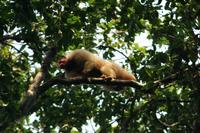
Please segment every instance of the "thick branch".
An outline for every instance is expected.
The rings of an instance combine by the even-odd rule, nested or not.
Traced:
[[[82,84],[90,84],[107,85],[111,85],[116,86],[123,87],[127,86],[137,88],[135,89],[139,89],[143,87],[144,85],[136,81],[126,80],[119,80],[115,79],[111,80],[107,80],[103,78],[82,78],[77,77],[77,78],[66,79],[56,78],[50,80],[46,82],[41,86],[40,87],[39,92],[38,90],[38,95],[40,95],[45,92],[48,88],[54,85],[70,85],[75,84],[73,85]]]
[[[37,96],[38,98],[38,89],[40,89],[41,82],[44,81],[45,77],[47,76],[50,65],[53,59],[56,54],[58,48],[52,47],[47,53],[44,59],[40,70],[36,75],[32,82],[29,86],[28,90],[25,96],[20,105],[20,112],[15,116],[17,117],[11,117],[9,121],[5,121],[1,123],[0,124],[0,132],[8,127],[10,123],[19,119],[24,116],[28,115],[31,111],[29,110],[34,106]],[[4,40],[6,39],[10,39],[12,38],[8,36],[7,38],[4,38]],[[0,38],[0,44],[2,40]]]
[[[25,114],[29,112],[30,108],[33,106],[35,99],[37,96],[38,89],[41,83],[45,78],[48,73],[48,72],[50,65],[51,62],[56,54],[56,48],[52,47],[47,53],[44,59],[42,64],[41,69],[36,75],[32,82],[29,86],[28,90],[20,106],[21,112]]]
[[[59,78],[54,78],[47,81],[39,87],[34,99],[35,100],[39,98],[41,96],[51,87],[55,85],[63,85],[67,86],[70,85],[89,84],[104,85],[109,86],[107,85],[119,86],[120,89],[122,89],[126,86],[133,87],[137,89],[141,89],[144,85],[136,81],[124,80],[107,80],[103,78],[85,78],[78,77],[74,78],[67,79]],[[33,105],[33,103],[36,103],[37,105],[37,101],[31,101],[34,102],[30,105],[29,110],[29,112],[26,112],[26,114],[23,113],[22,115],[25,116],[34,112],[39,108]],[[23,116],[19,116],[21,117]],[[23,111],[23,108],[22,109]]]

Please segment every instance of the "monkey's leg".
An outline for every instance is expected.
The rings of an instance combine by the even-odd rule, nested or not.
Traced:
[[[114,70],[112,69],[110,65],[106,65],[102,67],[101,66],[100,70],[102,74],[101,78],[102,77],[108,79],[116,79],[116,75]]]

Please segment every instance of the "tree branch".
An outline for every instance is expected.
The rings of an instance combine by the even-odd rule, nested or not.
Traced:
[[[50,63],[51,63],[53,59],[56,54],[57,49],[54,47],[52,47],[47,53],[42,64],[41,69],[36,75],[32,82],[29,86],[28,90],[22,102],[21,101],[20,109],[22,114],[27,114],[32,106],[34,105],[35,98],[37,97],[37,92],[38,94],[39,87],[41,83],[45,78],[47,76],[50,65]]]
[[[0,43],[2,44],[6,42],[6,41],[12,39],[10,40],[14,40],[18,42],[22,40],[22,37],[21,39],[19,35],[6,35],[1,38],[0,39]]]
[[[70,85],[75,84],[73,85],[82,84],[90,84],[107,85],[123,87],[127,86],[132,87],[138,89],[142,88],[145,85],[143,84],[142,84],[136,81],[126,80],[117,80],[119,79],[108,80],[104,78],[87,78],[75,77],[77,78],[64,79],[58,78],[54,78],[46,82],[41,86],[40,87],[39,92],[38,90],[38,95],[40,95],[45,92],[48,88],[54,85]],[[117,89],[116,91],[118,91]]]
[[[130,61],[129,57],[119,50],[115,48],[114,48],[111,46],[104,46],[102,45],[98,47],[103,48],[108,48],[113,50],[116,51],[122,55],[129,61]]]
[[[153,84],[154,82],[154,86],[152,87],[156,87],[160,85],[161,85],[165,84],[163,85],[170,83],[174,81],[181,75],[191,70],[188,68],[184,69],[183,71],[179,71],[175,73],[170,75],[163,79],[154,81]],[[199,72],[200,73],[197,69],[197,73],[195,73],[194,78],[197,77],[199,77],[200,76]],[[200,68],[200,64],[198,64],[194,67],[198,69]]]
[[[50,69],[50,64],[55,56],[57,51],[57,48],[55,47],[51,47],[53,48],[50,48],[46,55],[44,59],[40,70],[36,75],[32,82],[29,86],[28,90],[26,94],[22,100],[22,101],[19,108],[20,109],[19,112],[17,112],[15,117],[10,118],[10,120],[6,121],[0,123],[0,131],[2,131],[6,129],[9,125],[11,123],[27,115],[31,112],[30,109],[34,106],[36,99],[38,96],[38,91],[41,87],[40,86],[42,82],[46,77],[48,73],[49,67]],[[13,37],[8,36],[3,40],[10,39]],[[0,38],[0,44],[2,40]]]

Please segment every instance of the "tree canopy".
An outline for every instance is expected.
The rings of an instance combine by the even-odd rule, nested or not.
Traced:
[[[0,0],[0,132],[43,132],[47,133],[62,132],[91,132],[104,133],[108,132],[161,133],[198,133],[200,130],[200,0],[194,0],[94,0]],[[86,49],[106,59],[110,60],[131,71],[136,75],[138,81],[105,81],[102,79],[81,79],[67,80],[63,78],[63,72],[58,67],[57,62],[60,57],[70,51],[83,48]],[[106,84],[121,84],[125,86],[123,90],[118,92],[106,90],[102,86]],[[143,41],[137,42],[139,36]]]

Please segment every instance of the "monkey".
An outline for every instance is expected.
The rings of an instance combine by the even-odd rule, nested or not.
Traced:
[[[92,53],[86,50],[82,49],[78,49],[76,50],[75,50],[63,57],[58,61],[59,67],[65,71],[65,76],[66,78],[85,77],[85,78],[92,77],[98,78],[99,77],[107,79],[111,79],[130,80],[136,80],[135,76],[129,72],[113,62],[108,60],[103,59]]]

